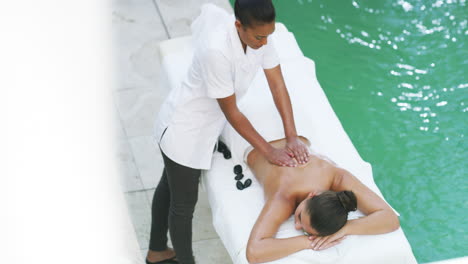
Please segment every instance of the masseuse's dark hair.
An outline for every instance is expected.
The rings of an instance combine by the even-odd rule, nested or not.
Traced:
[[[260,25],[269,23],[274,22],[276,16],[275,9],[271,0],[236,0],[234,4],[234,12],[236,17],[241,23],[245,27],[250,27],[255,24]]]
[[[313,197],[307,201],[306,206],[307,211],[310,216],[311,226],[318,232],[320,236],[328,236],[338,231],[346,224],[348,213],[357,209],[357,200],[355,194],[351,191],[342,191],[338,192],[330,191],[326,191],[318,195]]]

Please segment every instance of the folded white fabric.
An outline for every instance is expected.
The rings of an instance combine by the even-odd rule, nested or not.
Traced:
[[[340,166],[350,171],[371,189],[381,196],[381,192],[374,183],[370,164],[362,160],[338,120],[315,76],[315,66],[313,61],[304,57],[292,33],[288,32],[282,24],[278,24],[273,35],[275,45],[279,55],[284,76],[292,102],[298,134],[308,137],[314,150],[329,157]],[[235,264],[247,264],[245,251],[250,232],[264,204],[263,190],[242,159],[243,151],[250,145],[232,129],[231,125],[227,125],[221,136],[232,152],[232,159],[225,160],[220,153],[215,154],[211,170],[205,172],[202,178],[203,185],[208,194],[213,216],[213,225]],[[337,246],[321,251],[305,250],[271,263],[279,264],[350,263],[366,264],[385,263],[411,264],[416,263],[409,244],[401,229],[388,234],[371,236],[350,236]],[[240,109],[248,118],[259,132],[268,140],[272,140],[284,137],[281,120],[275,107],[263,72],[259,71],[246,95],[239,104]],[[193,54],[190,37],[164,41],[160,47],[162,65],[167,74],[171,88],[180,84],[185,76]],[[252,186],[242,191],[236,189],[233,168],[235,164],[242,164],[245,177],[253,180]],[[294,227],[292,217],[280,227],[277,237],[289,237],[301,234]],[[351,212],[350,219],[362,216],[361,212]]]

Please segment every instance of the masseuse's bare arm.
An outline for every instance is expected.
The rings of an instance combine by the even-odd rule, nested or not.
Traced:
[[[284,197],[283,198],[279,192],[274,197],[269,199],[266,203],[251,232],[247,247],[247,258],[250,263],[260,263],[272,261],[289,255],[304,249],[309,248],[310,244],[306,236],[300,236],[282,239],[276,239],[274,237],[282,223],[289,218],[294,210],[295,206],[294,202]]]
[[[254,148],[258,150],[271,162],[278,165],[283,166],[294,166],[295,162],[287,153],[284,149],[277,149],[270,145],[255,129],[247,118],[239,110],[237,106],[235,93],[230,96],[225,98],[217,99],[221,109],[226,117],[228,121],[238,133],[250,143]]]
[[[304,163],[308,161],[309,154],[307,149],[298,138],[298,137],[295,125],[292,107],[290,97],[285,84],[280,65],[270,69],[263,69],[270,88],[276,107],[281,116],[286,137],[289,149],[300,163]]]
[[[293,112],[289,95],[282,74],[280,65],[270,69],[263,69],[270,88],[275,104],[280,114],[282,119],[286,138],[291,137],[296,137],[297,135],[293,116]]]

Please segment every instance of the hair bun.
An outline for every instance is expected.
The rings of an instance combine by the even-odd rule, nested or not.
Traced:
[[[348,212],[357,210],[357,200],[355,194],[351,191],[339,191],[341,192],[337,192],[337,196],[340,201],[342,205]]]

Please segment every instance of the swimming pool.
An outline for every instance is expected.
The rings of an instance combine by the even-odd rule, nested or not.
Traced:
[[[468,74],[467,19],[468,9],[465,0],[407,1],[403,0],[385,1],[299,0],[273,0],[277,11],[277,21],[284,23],[289,30],[294,33],[304,54],[316,62],[317,76],[342,124],[364,160],[372,164],[376,182],[386,198],[401,215],[400,221],[419,263],[465,256],[468,248],[468,234],[466,226],[468,215],[468,171],[468,145],[465,138],[468,133]]]

